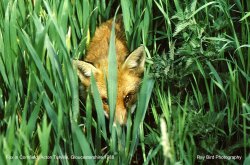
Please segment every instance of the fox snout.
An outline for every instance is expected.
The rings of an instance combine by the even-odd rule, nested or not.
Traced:
[[[123,108],[119,109],[121,108],[117,108],[116,111],[115,118],[114,122],[117,123],[119,123],[121,125],[125,125],[127,122],[127,110]]]

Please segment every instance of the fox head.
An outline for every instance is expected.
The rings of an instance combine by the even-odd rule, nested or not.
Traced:
[[[115,116],[114,121],[122,125],[126,124],[128,111],[130,110],[133,112],[136,106],[137,94],[140,86],[141,78],[143,74],[144,70],[145,56],[145,51],[143,46],[140,47],[133,51],[131,54],[124,56],[125,58],[119,60],[119,50],[117,57],[117,66],[118,64],[117,73],[117,98]],[[95,78],[97,84],[98,90],[102,99],[102,102],[106,117],[109,117],[109,110],[107,92],[107,88],[106,79],[108,75],[108,63],[107,58],[102,58],[96,61],[91,63],[84,61],[74,60],[73,63],[76,67],[78,76],[83,86],[88,89],[90,85],[90,77],[92,72]]]

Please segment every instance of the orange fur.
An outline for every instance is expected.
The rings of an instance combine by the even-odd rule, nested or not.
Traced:
[[[144,47],[142,46],[138,48],[130,54],[127,47],[125,37],[122,20],[122,16],[118,16],[116,20],[115,29],[116,38],[115,39],[117,62],[118,67],[117,70],[118,78],[116,111],[115,116],[115,121],[121,124],[125,124],[127,120],[127,114],[129,109],[131,109],[136,102],[139,86],[144,69],[145,57]],[[80,79],[83,86],[87,88],[90,86],[90,82],[89,78],[92,70],[95,77],[100,95],[103,101],[103,107],[108,117],[109,114],[109,108],[107,102],[107,86],[106,81],[104,75],[108,75],[108,54],[109,42],[112,25],[112,19],[104,23],[97,29],[93,38],[88,48],[88,51],[84,61],[77,61],[79,60],[73,62],[78,69],[78,75]]]

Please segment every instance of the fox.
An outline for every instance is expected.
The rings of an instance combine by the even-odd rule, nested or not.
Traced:
[[[131,113],[135,110],[136,106],[137,97],[144,72],[145,58],[145,49],[143,45],[140,46],[136,49],[130,53],[127,45],[125,33],[122,16],[120,15],[116,17],[114,29],[115,29],[115,44],[117,63],[117,98],[114,118],[114,122],[124,126],[127,122],[128,111],[131,111]],[[91,72],[95,78],[98,90],[101,97],[105,116],[109,119],[109,109],[107,93],[107,84],[106,79],[108,75],[108,58],[109,44],[112,27],[113,17],[100,25],[96,30],[87,48],[87,52],[85,58],[82,60],[73,60],[73,64],[77,70],[77,74],[85,93],[87,92],[91,84],[90,82]]]

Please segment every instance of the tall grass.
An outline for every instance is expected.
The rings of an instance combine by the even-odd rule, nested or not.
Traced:
[[[175,150],[176,154],[175,161],[179,161],[189,164],[209,162],[215,162],[235,164],[240,161],[228,160],[198,160],[196,155],[238,155],[247,156],[249,146],[247,128],[247,120],[244,106],[249,106],[249,48],[248,50],[249,40],[245,37],[249,35],[249,21],[245,15],[249,7],[248,2],[242,3],[238,1],[235,5],[229,1],[208,1],[202,2],[194,1],[182,4],[177,1],[172,2],[154,1],[161,12],[159,17],[163,17],[166,21],[162,23],[166,25],[166,29],[162,28],[155,40],[163,41],[162,34],[173,34],[174,38],[166,37],[170,42],[168,55],[163,52],[161,56],[155,56],[156,61],[159,65],[153,68],[157,77],[161,79],[161,83],[168,83],[165,87],[160,86],[158,87],[156,100],[154,106],[158,105],[165,117],[170,135],[175,142],[172,146]],[[174,11],[172,17],[168,11]],[[170,92],[161,92],[164,89]],[[163,63],[161,57],[165,57]],[[175,98],[165,102],[169,98]],[[171,18],[171,23],[167,20]],[[175,30],[171,30],[173,26]]]
[[[204,164],[208,163],[229,164],[249,164],[249,117],[250,107],[249,103],[250,67],[250,39],[249,20],[250,3],[246,1],[229,1],[191,0],[179,1],[147,0],[129,1],[123,0],[97,1],[64,0],[60,1],[42,0],[0,0],[0,7],[0,146],[2,150],[0,154],[0,164],[152,164]],[[105,119],[101,100],[96,85],[94,77],[91,77],[91,92],[85,100],[80,100],[78,90],[80,85],[71,61],[76,58],[82,59],[86,53],[89,42],[99,24],[110,18],[115,16],[116,11],[123,14],[123,18],[128,47],[131,51],[142,44],[146,46],[147,58],[147,67],[138,97],[136,114],[129,114],[126,126],[113,125],[113,121],[116,99],[116,70],[112,68],[117,68],[114,44],[115,31],[112,29],[109,51],[109,77],[107,78],[109,103],[111,114],[110,120]],[[198,155],[202,156],[211,155],[229,156],[237,155],[242,156],[242,160],[227,160],[223,159],[205,160],[197,158]]]

